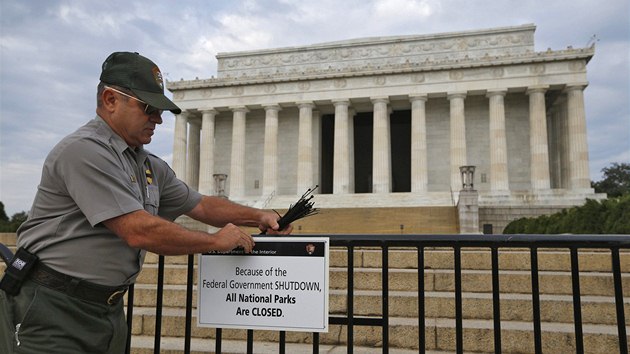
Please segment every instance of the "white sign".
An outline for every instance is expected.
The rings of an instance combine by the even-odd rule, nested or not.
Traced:
[[[310,237],[253,237],[256,244],[251,254],[246,254],[241,250],[236,250],[226,253],[209,253],[200,255],[199,260],[198,299],[198,325],[205,327],[276,330],[312,332],[328,332],[329,261],[329,239]]]

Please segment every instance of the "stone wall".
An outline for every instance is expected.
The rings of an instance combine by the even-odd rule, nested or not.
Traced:
[[[538,206],[505,206],[501,207],[479,207],[479,230],[484,231],[484,224],[491,224],[493,229],[493,234],[502,234],[505,227],[512,221],[524,217],[536,217],[542,215],[550,215],[561,211],[567,208],[569,206],[546,206],[542,207]]]

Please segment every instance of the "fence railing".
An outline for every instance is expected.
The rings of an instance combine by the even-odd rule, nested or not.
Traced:
[[[425,353],[425,290],[424,286],[425,268],[425,249],[436,247],[453,249],[454,263],[455,301],[455,345],[457,353],[463,353],[462,265],[461,260],[461,250],[469,248],[488,248],[491,252],[491,266],[494,350],[499,354],[502,348],[501,327],[501,304],[499,288],[499,249],[504,248],[522,248],[529,249],[531,265],[531,287],[534,349],[536,353],[542,353],[541,313],[539,287],[538,250],[543,248],[566,249],[570,254],[575,347],[576,353],[584,353],[584,347],[578,254],[581,249],[610,249],[613,280],[619,353],[628,354],[628,340],[626,331],[620,257],[620,249],[630,249],[630,235],[308,235],[319,237],[330,237],[330,245],[347,249],[347,311],[345,316],[329,316],[329,323],[347,327],[346,336],[347,353],[354,353],[354,326],[373,326],[382,328],[382,353],[389,353],[389,248],[417,250],[418,330],[419,353]],[[375,247],[381,250],[382,274],[382,316],[354,316],[354,252],[357,247]],[[184,348],[185,353],[190,353],[191,347],[194,258],[191,254],[188,259],[188,272]],[[159,256],[154,353],[160,353],[164,264],[164,258]],[[128,294],[128,318],[129,332],[127,353],[129,354],[133,313],[133,287]],[[222,329],[216,329],[214,352],[222,353]],[[286,353],[286,332],[279,332],[278,353]],[[247,353],[254,353],[253,330],[247,330]],[[319,353],[319,333],[313,333],[312,344],[313,353]]]

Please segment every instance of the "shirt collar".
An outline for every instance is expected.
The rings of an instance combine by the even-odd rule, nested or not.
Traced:
[[[142,145],[135,149],[131,147],[125,142],[123,138],[118,135],[107,123],[103,118],[98,115],[94,119],[94,120],[106,134],[111,145],[116,151],[117,153],[122,154],[127,150],[138,160],[145,161],[143,160],[147,157],[147,153]]]

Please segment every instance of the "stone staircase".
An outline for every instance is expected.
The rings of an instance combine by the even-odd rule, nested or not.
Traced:
[[[610,253],[603,250],[581,250],[579,259],[584,348],[587,353],[619,353]],[[543,353],[575,353],[570,255],[567,250],[539,249],[538,257]],[[501,302],[502,348],[503,353],[533,353],[534,349],[529,251],[522,249],[503,249],[499,251]],[[478,248],[462,250],[463,343],[465,352],[494,353],[491,264],[490,250]],[[425,249],[425,347],[428,353],[446,353],[455,351],[455,309],[453,251],[447,248]],[[418,353],[418,339],[417,255],[415,250],[389,249],[389,344],[391,353]],[[161,353],[182,353],[184,340],[186,269],[188,256],[166,257]],[[149,254],[136,286],[133,326],[132,353],[153,353],[158,255]],[[380,250],[365,248],[354,250],[354,310],[355,316],[381,316],[381,254]],[[346,313],[347,255],[345,249],[332,248],[330,266],[330,315],[342,315]],[[358,353],[380,353],[382,344],[381,327],[354,326],[354,351]],[[320,333],[320,352],[345,354],[346,326],[331,325],[328,333]],[[215,329],[196,327],[196,308],[193,313],[192,353],[214,352]],[[246,330],[224,329],[222,347],[224,353],[242,353],[246,351]],[[626,330],[630,334],[630,251],[624,250],[621,254]],[[278,332],[256,330],[254,334],[254,353],[278,353]],[[311,353],[312,333],[286,332],[286,353]],[[11,245],[15,242],[14,234],[0,234],[0,242]]]
[[[587,353],[618,353],[618,345],[612,276],[609,272],[611,261],[607,251],[582,251],[579,257],[584,346]],[[570,266],[570,255],[566,250],[538,250],[543,352],[568,353],[575,352]],[[502,352],[523,353],[534,352],[529,263],[529,252],[521,249],[500,250],[500,272],[502,339]],[[465,352],[493,352],[492,285],[490,266],[490,251],[486,249],[467,249],[462,251],[462,268],[464,347]],[[452,249],[428,249],[425,253],[425,299],[426,317],[425,324],[426,350],[436,352],[451,352],[455,350],[455,316],[454,281]],[[415,251],[390,250],[389,297],[390,326],[389,331],[390,352],[418,352],[418,337],[417,256]],[[178,353],[177,348],[183,347],[186,265],[187,257],[167,257],[166,280],[162,329],[164,339],[163,349]],[[134,318],[134,353],[151,353],[155,326],[155,285],[157,274],[157,256],[153,255],[147,258],[147,262],[136,287]],[[381,316],[381,287],[380,250],[361,249],[355,251],[355,283],[354,311],[356,316]],[[330,315],[343,315],[346,310],[346,250],[332,249],[331,254],[331,266]],[[381,328],[354,326],[354,343],[356,352],[381,352]],[[329,333],[320,334],[320,352],[345,352],[346,327],[331,325]],[[202,352],[213,352],[215,329],[193,327],[192,348]],[[277,353],[278,332],[254,331],[254,352]],[[311,352],[312,333],[287,332],[287,353]],[[225,329],[223,333],[223,352],[245,352],[245,331]],[[623,252],[621,256],[627,332],[630,324],[630,252]]]

